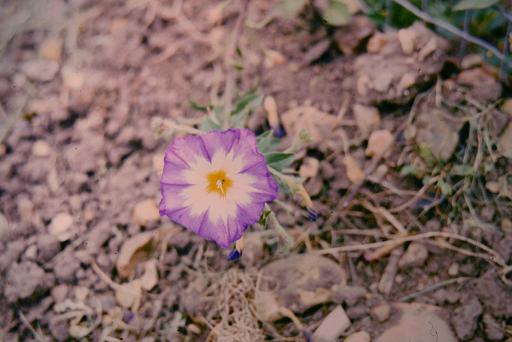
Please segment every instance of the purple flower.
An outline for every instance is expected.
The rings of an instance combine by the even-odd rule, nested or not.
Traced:
[[[226,131],[215,131],[199,135],[193,135],[176,138],[167,148],[164,160],[164,168],[160,183],[162,198],[160,204],[160,215],[164,215],[209,240],[213,240],[220,246],[225,248],[242,237],[243,232],[251,225],[258,221],[266,203],[274,200],[277,196],[278,188],[267,167],[264,156],[258,151],[255,134],[247,129],[230,129]]]

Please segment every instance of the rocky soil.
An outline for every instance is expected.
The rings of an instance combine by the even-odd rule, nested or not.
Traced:
[[[496,69],[484,63],[477,54],[455,59],[452,43],[419,22],[403,30],[382,32],[355,6],[350,25],[334,29],[317,23],[307,14],[291,19],[276,18],[261,26],[273,1],[251,1],[246,13],[246,24],[237,41],[236,69],[226,67],[226,57],[242,8],[241,2],[161,1],[20,0],[0,2],[0,313],[0,340],[197,341],[501,341],[512,341],[512,159],[512,101],[509,89],[498,82]],[[230,75],[236,80],[235,98],[254,87],[265,97],[274,99],[286,136],[281,143],[284,149],[305,129],[309,139],[298,152],[293,168],[304,180],[319,217],[311,222],[300,201],[284,193],[272,207],[293,241],[288,245],[275,230],[256,225],[248,230],[241,260],[230,262],[225,251],[159,216],[159,181],[167,140],[155,133],[154,118],[172,119],[183,124],[196,124],[201,115],[189,103],[221,103]],[[249,127],[258,132],[268,129],[267,114],[262,105],[250,116]]]

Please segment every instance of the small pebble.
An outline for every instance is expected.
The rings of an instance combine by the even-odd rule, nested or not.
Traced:
[[[201,333],[201,330],[197,325],[193,324],[188,324],[187,327],[187,331],[193,334],[198,335]]]
[[[77,272],[80,268],[80,262],[74,256],[70,255],[62,255],[62,252],[57,258],[54,268],[54,273],[57,279],[61,282],[65,283],[73,281],[75,279]]]
[[[48,234],[40,234],[37,238],[38,256],[43,262],[47,261],[54,257],[60,250],[60,243],[58,239],[54,235]]]
[[[21,70],[25,76],[32,80],[36,81],[45,82],[52,80],[55,76],[59,68],[59,64],[54,61],[42,59],[34,59],[21,64]]]
[[[24,257],[30,260],[32,260],[36,259],[38,251],[37,246],[35,245],[30,245],[26,250],[24,254]]]
[[[149,222],[156,221],[160,218],[159,210],[154,200],[150,199],[146,199],[136,204],[133,210],[133,221],[137,224],[143,226],[147,225]]]
[[[335,309],[330,312],[324,319],[320,325],[315,331],[313,335],[313,341],[318,342],[326,342],[337,341],[338,339],[345,330],[349,328],[351,324],[350,320],[343,309],[341,305],[337,305]]]
[[[25,197],[20,196],[18,197],[17,206],[18,212],[23,221],[30,222],[32,218],[34,213],[34,205],[29,199]]]
[[[64,284],[60,284],[58,285],[53,287],[51,291],[51,295],[55,303],[59,303],[65,300],[69,291],[69,289],[68,285]]]
[[[64,241],[68,240],[71,236],[70,228],[73,224],[73,217],[67,213],[63,212],[56,215],[52,220],[49,226],[49,233],[53,235],[59,239],[59,241]]]
[[[458,275],[459,271],[459,267],[458,263],[452,263],[449,268],[448,270],[448,274],[453,277]]]
[[[346,310],[347,316],[352,320],[357,320],[368,316],[368,313],[367,306],[363,304],[359,305],[358,305],[350,307]]]
[[[318,159],[313,158],[309,157],[305,157],[307,158],[304,158],[303,162],[299,170],[299,173],[300,177],[306,178],[315,177],[318,173],[320,167],[320,163]]]
[[[383,303],[371,309],[371,313],[372,315],[377,321],[382,322],[386,321],[389,317],[391,312],[391,308],[389,304],[385,303]]]
[[[46,141],[42,140],[38,140],[33,144],[32,149],[32,154],[37,157],[45,157],[49,156],[51,152],[51,148],[49,144]]]
[[[424,245],[419,243],[412,242],[409,246],[404,254],[401,258],[399,262],[399,266],[401,269],[409,267],[418,266],[422,266],[426,260],[428,256],[428,251]]]
[[[62,42],[59,38],[53,37],[44,39],[39,46],[38,53],[41,58],[49,60],[52,60],[56,62],[60,62],[62,55]]]

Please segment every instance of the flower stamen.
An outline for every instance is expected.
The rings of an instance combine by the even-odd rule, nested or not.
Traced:
[[[213,192],[217,192],[221,197],[225,197],[228,190],[232,185],[232,181],[226,174],[225,170],[217,170],[219,171],[212,172],[207,175],[208,183],[207,191],[210,193]]]

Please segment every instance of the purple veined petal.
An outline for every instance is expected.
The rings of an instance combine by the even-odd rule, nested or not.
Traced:
[[[190,163],[197,157],[200,157],[207,160],[211,160],[211,157],[208,152],[203,141],[200,136],[188,135],[190,136],[177,137],[169,146],[167,150],[165,155],[164,162],[182,166],[183,167],[190,167]]]
[[[200,137],[204,143],[205,148],[210,156],[214,156],[218,150],[222,150],[226,154],[230,152],[235,144],[238,144],[240,139],[240,131],[235,129],[230,129],[222,132],[216,131],[209,132],[202,135]]]
[[[270,202],[277,198],[278,192],[278,187],[277,183],[271,175],[266,164],[264,159],[257,163],[249,166],[240,172],[246,174],[253,176],[256,181],[252,186],[260,191],[256,193],[262,196],[266,195],[269,197],[263,198],[259,198],[260,201]]]
[[[278,198],[278,185],[270,174],[263,155],[259,152],[255,134],[247,129],[231,129],[223,132],[215,131],[195,136],[188,136],[175,139],[168,147],[164,161],[164,168],[160,183],[162,198],[160,205],[160,214],[165,216],[224,248],[241,238],[247,228],[258,221],[266,203]],[[232,183],[225,193],[217,193],[208,184],[208,177],[219,171],[225,172]]]
[[[172,185],[184,184],[188,184],[184,179],[183,172],[190,168],[181,164],[176,164],[173,162],[164,162],[164,167],[162,173],[160,182],[163,184]],[[173,156],[170,160],[174,160]]]

